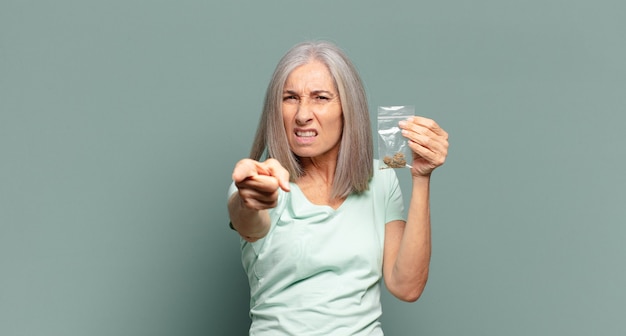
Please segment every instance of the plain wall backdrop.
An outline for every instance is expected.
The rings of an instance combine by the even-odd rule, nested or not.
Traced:
[[[279,58],[289,48],[302,40],[325,39],[339,44],[355,62],[365,82],[373,119],[378,105],[415,105],[418,114],[433,118],[451,134],[449,159],[432,177],[433,254],[430,280],[419,302],[401,303],[385,292],[383,326],[389,336],[429,335],[506,336],[529,335],[626,335],[626,214],[624,130],[626,117],[626,2],[618,0],[440,1],[153,1],[143,0],[71,1],[0,0],[0,336],[145,336],[246,335],[248,327],[248,285],[240,263],[238,236],[227,228],[226,193],[233,164],[248,153],[259,116],[265,87]],[[405,191],[411,185],[406,171],[398,171]]]

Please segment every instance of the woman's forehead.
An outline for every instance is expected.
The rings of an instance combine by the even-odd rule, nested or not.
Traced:
[[[300,66],[294,69],[288,76],[284,85],[284,91],[297,91],[318,92],[325,91],[335,93],[336,89],[335,81],[326,65],[318,61],[313,61]]]

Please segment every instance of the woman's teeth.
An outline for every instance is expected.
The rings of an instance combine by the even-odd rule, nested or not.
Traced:
[[[303,131],[301,132],[296,132],[296,135],[299,137],[313,137],[317,134],[313,131]]]

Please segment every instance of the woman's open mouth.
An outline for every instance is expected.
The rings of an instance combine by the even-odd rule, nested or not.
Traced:
[[[296,136],[301,137],[315,137],[317,134],[317,132],[313,131],[297,131],[295,132]]]

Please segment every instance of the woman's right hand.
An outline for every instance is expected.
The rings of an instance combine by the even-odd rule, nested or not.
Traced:
[[[277,160],[270,158],[263,162],[259,162],[251,159],[242,159],[236,164],[232,174],[232,178],[238,190],[239,197],[242,205],[249,209],[258,210],[263,210],[276,207],[278,199],[278,188],[288,191],[290,190],[289,181],[289,173]]]

